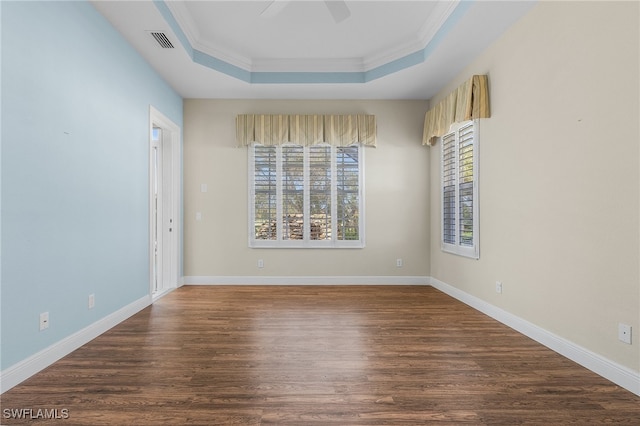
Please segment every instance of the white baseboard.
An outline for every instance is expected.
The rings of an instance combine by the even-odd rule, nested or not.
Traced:
[[[184,276],[184,285],[429,285],[429,279],[425,276]]]
[[[101,319],[71,335],[61,340],[18,363],[0,372],[0,393],[3,393],[77,349],[108,330],[151,304],[151,297],[145,296]]]
[[[640,396],[640,373],[634,371],[588,350],[527,321],[441,281],[431,277],[429,282],[432,286],[521,333],[616,384]]]

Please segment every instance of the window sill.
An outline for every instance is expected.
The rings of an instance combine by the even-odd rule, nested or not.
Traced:
[[[329,242],[317,242],[293,241],[282,242],[266,241],[253,241],[249,243],[249,248],[287,249],[360,249],[365,247],[364,241],[351,241]]]

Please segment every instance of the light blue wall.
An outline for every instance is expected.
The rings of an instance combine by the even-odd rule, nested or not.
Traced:
[[[153,105],[182,128],[182,100],[90,4],[83,2],[10,2],[2,1],[2,30],[1,231],[1,369],[5,369],[72,334],[149,293],[148,254],[148,130],[149,105]],[[50,312],[50,328],[42,333],[38,329],[39,313]],[[97,305],[92,311],[87,308],[88,295],[94,293]]]

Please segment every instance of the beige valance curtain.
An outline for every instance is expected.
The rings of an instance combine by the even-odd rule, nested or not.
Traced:
[[[236,116],[236,138],[238,146],[247,146],[254,142],[269,146],[290,143],[300,144],[305,146],[326,143],[337,146],[346,146],[358,143],[367,146],[376,146],[377,138],[377,132],[376,119],[374,115],[289,115],[244,114]]]
[[[453,123],[465,121],[478,118],[490,118],[488,87],[488,79],[486,75],[475,75],[466,81],[426,113],[423,134],[423,145],[433,145],[437,138],[445,134]]]

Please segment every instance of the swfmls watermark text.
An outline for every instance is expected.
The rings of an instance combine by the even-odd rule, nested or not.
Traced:
[[[39,420],[53,420],[68,419],[70,416],[68,408],[55,408],[51,409],[43,408],[6,408],[2,410],[2,416],[4,419]]]

